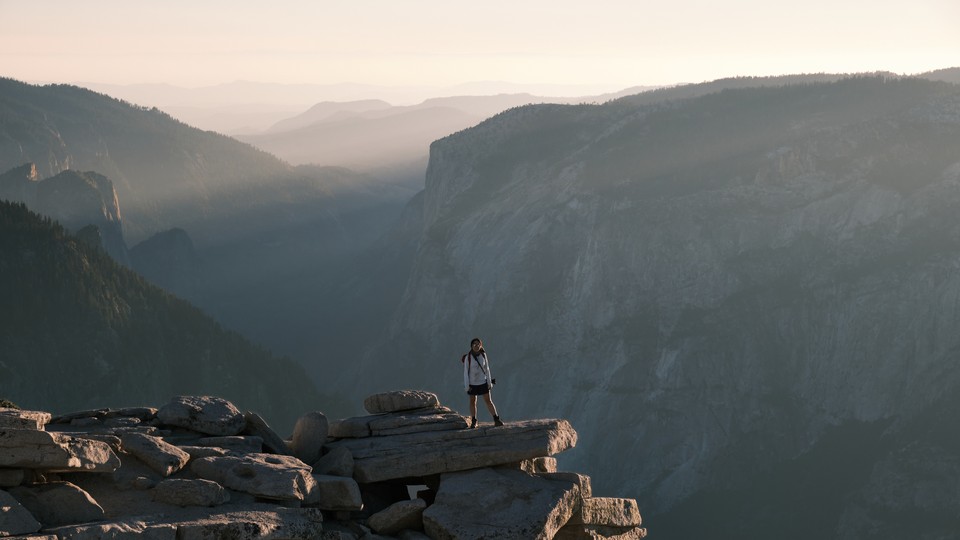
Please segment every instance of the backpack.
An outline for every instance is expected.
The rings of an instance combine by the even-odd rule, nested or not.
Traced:
[[[467,357],[471,357],[471,352],[468,352],[461,357],[461,362],[462,364],[467,361]],[[478,366],[485,375],[490,376],[487,374],[487,370],[483,368],[479,361],[474,358],[474,359],[477,363]],[[481,353],[485,358],[485,352]]]

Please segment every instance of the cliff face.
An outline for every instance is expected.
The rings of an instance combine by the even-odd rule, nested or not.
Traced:
[[[99,229],[103,247],[115,260],[129,266],[130,262],[123,236],[122,221],[117,193],[112,183],[108,178],[93,172],[81,172],[69,170],[37,183],[36,203],[31,208],[58,221],[72,231],[76,231],[88,225],[94,225]]]
[[[123,226],[118,197],[113,184],[109,179],[97,173],[66,170],[52,177],[40,180],[36,164],[28,163],[12,169],[0,175],[0,199],[23,203],[33,210],[54,219],[75,233],[90,225],[96,227],[96,244],[100,245],[118,262],[129,266],[129,259],[123,235]]]
[[[619,101],[602,106],[546,106],[517,109],[432,145],[418,251],[409,283],[385,345],[372,352],[364,366],[395,382],[442,378],[453,403],[460,387],[457,358],[475,334],[485,339],[497,379],[497,404],[505,417],[551,414],[566,416],[591,444],[574,459],[599,482],[638,497],[647,514],[679,530],[694,515],[705,530],[731,525],[737,517],[712,515],[706,502],[734,492],[789,509],[778,497],[799,481],[821,474],[824,485],[805,501],[823,511],[823,532],[863,531],[883,506],[923,507],[916,501],[885,499],[869,488],[917,440],[908,427],[920,420],[938,430],[933,408],[951,410],[950,398],[960,381],[954,358],[960,344],[960,275],[956,272],[960,242],[960,88],[921,81],[868,78],[826,84],[727,91],[691,100],[642,107]],[[866,469],[842,482],[822,467],[831,457],[831,436],[850,456],[862,456]],[[860,503],[831,504],[822,492],[856,493]],[[740,533],[761,531],[767,517],[755,518]],[[926,442],[956,460],[956,448]],[[761,481],[768,473],[784,481],[770,486]],[[392,353],[410,362],[383,362]]]

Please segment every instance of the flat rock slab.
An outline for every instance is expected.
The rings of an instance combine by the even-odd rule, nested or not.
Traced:
[[[153,516],[120,520],[97,524],[56,528],[49,531],[56,534],[60,540],[290,540],[310,540],[326,538],[322,523],[322,513],[317,509],[268,508],[264,505],[255,504],[233,507],[225,507],[212,510],[195,508],[178,511],[172,514],[160,514]]]
[[[173,524],[149,524],[143,521],[132,519],[127,521],[82,525],[67,526],[48,530],[56,534],[59,540],[177,540],[177,527]]]
[[[106,408],[78,411],[65,414],[59,415],[51,419],[50,423],[57,424],[68,424],[75,420],[90,418],[104,419],[121,418],[135,418],[141,421],[147,421],[155,418],[157,412],[157,408],[147,407],[131,407],[115,409]]]
[[[243,414],[230,402],[222,398],[211,396],[177,396],[157,411],[157,417],[163,424],[185,428],[205,434],[219,436],[227,436],[238,435],[246,427],[246,421]]]
[[[104,512],[98,503],[85,491],[70,482],[51,482],[47,483],[26,485],[11,489],[10,493],[37,519],[41,522],[44,528],[103,520]]]
[[[219,484],[210,480],[196,479],[168,479],[159,483],[152,491],[152,496],[154,500],[179,506],[198,506],[209,507],[221,505],[229,501],[229,493]]]
[[[328,443],[329,448],[346,447],[354,457],[354,476],[359,482],[366,483],[431,475],[514,463],[533,458],[550,456],[576,446],[577,433],[565,419],[514,421],[501,427],[491,427],[353,439],[344,439]]]
[[[198,477],[216,482],[228,488],[247,493],[263,498],[279,500],[297,500],[302,501],[316,488],[310,466],[291,456],[283,456],[272,454],[250,454],[239,457],[230,456],[201,458],[193,461],[190,468]]]
[[[433,539],[444,540],[475,538],[494,538],[508,540],[551,539],[572,516],[581,500],[579,488],[575,483],[532,476],[521,471],[504,469],[479,469],[479,470],[442,475],[435,502],[423,512],[424,531]]]
[[[77,432],[64,432],[65,435],[77,438],[94,440],[106,443],[116,452],[121,450],[121,446],[120,437],[112,434]]]
[[[192,459],[196,459],[208,457],[219,457],[228,455],[229,453],[226,449],[218,447],[196,446],[177,446],[182,450],[188,453]]]
[[[94,419],[97,423],[90,425],[62,424],[48,424],[45,429],[50,432],[56,432],[75,437],[101,440],[105,440],[109,437],[113,437],[118,438],[125,433],[140,433],[152,435],[156,435],[159,431],[156,427],[142,424],[138,424],[134,426],[125,426],[119,427],[106,425],[98,420]]]
[[[213,447],[240,453],[261,453],[263,450],[263,439],[258,436],[223,436],[219,437],[206,437],[198,439],[195,443],[196,446],[205,447]]]
[[[366,411],[372,414],[390,413],[423,408],[439,407],[439,401],[436,394],[424,391],[416,390],[401,390],[371,395],[364,400],[364,407]]]
[[[125,451],[135,456],[161,475],[166,477],[182,469],[190,461],[190,454],[183,450],[166,442],[159,438],[139,433],[127,433],[122,436],[121,441],[122,446]]]
[[[94,409],[79,411],[58,415],[52,418],[50,423],[55,424],[68,424],[77,419],[102,417],[111,410],[107,408],[102,408],[98,409]]]
[[[142,422],[139,418],[131,417],[118,417],[116,418],[107,418],[102,421],[104,426],[110,428],[142,428]]]
[[[157,414],[157,409],[150,407],[127,407],[120,409],[91,409],[84,411],[78,411],[54,416],[50,421],[51,424],[68,424],[83,423],[77,421],[92,420],[97,420],[102,421],[114,419],[134,419],[144,422],[156,418]]]
[[[624,528],[596,525],[572,524],[567,524],[559,530],[553,540],[640,540],[647,537],[647,529],[639,527]]]
[[[26,411],[18,409],[0,408],[0,429],[6,428],[23,429],[43,430],[45,425],[50,422],[52,416],[50,413],[39,411]]]
[[[408,411],[341,419],[330,424],[329,435],[336,438],[359,438],[395,435],[433,431],[459,430],[467,428],[467,422],[461,415],[447,408],[427,408]]]
[[[109,409],[105,416],[106,418],[123,417],[137,418],[142,421],[148,421],[154,419],[159,409],[152,407],[127,407],[129,408]]]
[[[552,473],[558,471],[556,458],[550,457],[541,457],[522,461],[515,465],[515,467],[526,472],[531,474],[542,473]]]
[[[626,528],[633,528],[642,525],[642,519],[635,499],[599,497],[584,498],[580,511],[570,519],[570,524],[599,525]]]
[[[34,533],[40,530],[41,525],[29,511],[25,508],[11,495],[5,491],[0,490],[0,536],[7,536],[22,535]]]
[[[120,467],[120,460],[107,443],[86,439],[76,438],[61,434],[27,429],[0,429],[0,467],[35,469],[44,469],[50,472],[84,471],[93,472],[110,472]]]

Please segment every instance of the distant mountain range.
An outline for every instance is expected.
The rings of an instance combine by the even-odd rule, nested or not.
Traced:
[[[486,118],[509,108],[534,103],[560,103],[601,102],[646,90],[651,87],[636,87],[613,93],[593,94],[590,87],[530,86],[495,83],[468,84],[445,90],[449,92],[464,92],[453,97],[418,99],[416,105],[390,105],[390,101],[409,101],[410,97],[399,90],[358,85],[276,85],[239,82],[195,89],[178,88],[167,85],[136,85],[126,86],[85,84],[90,88],[140,104],[155,106],[191,125],[235,136],[296,165],[308,164],[338,166],[375,174],[395,181],[416,182],[422,179],[430,142],[471,126]],[[532,94],[530,89],[553,90],[559,94]],[[350,95],[370,96],[374,99],[353,100],[341,98]],[[418,95],[431,95],[424,89],[409,89]],[[576,91],[584,92],[574,97],[562,97]]]
[[[537,85],[490,81],[469,83],[448,87],[420,86],[397,86],[391,87],[350,83],[330,84],[279,84],[242,81],[195,88],[187,88],[164,84],[146,84],[116,85],[76,81],[76,85],[119,98],[141,106],[159,108],[188,124],[226,134],[252,133],[262,131],[278,121],[297,114],[321,102],[348,102],[363,99],[379,100],[402,106],[419,103],[438,96],[486,96],[504,94],[527,94],[543,96],[596,96],[612,92],[608,87],[593,85]],[[629,93],[635,93],[642,88],[634,88]]]
[[[484,98],[465,98],[429,101],[416,106],[394,107],[380,101],[357,102],[340,104],[321,103],[303,114],[275,124],[266,134],[239,136],[243,140],[296,164],[339,165],[361,170],[376,171],[387,171],[418,164],[422,175],[430,145],[434,140],[469,127],[496,113],[511,107],[531,103],[536,99],[532,96],[496,96]]]
[[[316,389],[296,363],[272,355],[232,332],[228,332],[192,306],[152,286],[130,270],[122,267],[100,250],[81,241],[56,224],[29,211],[24,205],[0,200],[0,364],[0,396],[23,407],[64,412],[108,406],[141,406],[168,401],[173,395],[196,394],[224,395],[244,408],[258,412],[283,433],[289,433],[297,417],[320,401]]]
[[[124,230],[128,242],[136,243],[154,233],[177,227],[188,230],[199,245],[214,243],[266,224],[234,219],[239,215],[278,222],[289,219],[290,202],[332,216],[352,208],[344,199],[376,188],[369,179],[340,169],[294,168],[271,155],[231,138],[192,128],[155,109],[146,109],[80,88],[60,85],[35,86],[0,78],[0,112],[5,120],[0,124],[0,170],[8,170],[28,162],[35,163],[41,177],[51,177],[67,169],[96,172],[112,180],[124,210]],[[385,198],[391,198],[393,188],[385,188]]]
[[[921,77],[931,80],[950,82],[956,84],[960,84],[960,68],[949,68],[932,71],[922,74]]]
[[[280,121],[261,134],[237,135],[240,139],[295,164],[339,165],[384,176],[413,176],[420,178],[424,173],[430,145],[433,141],[470,127],[487,118],[514,107],[542,103],[602,102],[627,95],[632,91],[595,97],[562,98],[537,96],[529,94],[504,94],[488,96],[463,96],[429,99],[413,106],[392,106],[380,99],[340,103],[332,102],[319,103],[302,114]]]
[[[44,179],[76,163],[113,181],[126,220],[126,192],[139,228],[159,233],[134,257],[172,277],[162,264],[177,258],[201,267],[195,301],[233,329],[300,359],[321,388],[363,393],[400,386],[435,389],[445,404],[464,404],[458,359],[473,336],[483,337],[497,376],[496,401],[505,418],[567,416],[588,442],[569,454],[577,469],[592,474],[595,492],[621,492],[640,499],[650,533],[672,538],[949,537],[958,529],[960,443],[950,421],[960,410],[958,273],[960,182],[960,87],[948,82],[960,72],[953,68],[910,79],[884,73],[853,77],[827,74],[731,79],[660,89],[588,104],[515,106],[430,144],[424,189],[418,195],[341,168],[295,167],[232,139],[188,128],[164,115],[71,87],[0,86],[0,147],[0,172],[34,160]],[[387,126],[396,109],[369,102],[347,112],[330,103],[277,128],[276,136],[342,121]],[[438,102],[403,114],[443,109]]]
[[[385,231],[414,192],[413,188],[388,184],[343,168],[292,166],[271,155],[228,137],[188,127],[157,110],[140,108],[113,98],[71,86],[36,86],[0,78],[0,171],[19,170],[31,162],[34,178],[12,181],[18,188],[43,185],[59,175],[106,179],[115,191],[115,211],[124,241],[134,255],[130,263],[140,272],[197,305],[225,325],[281,353],[297,352],[297,358],[323,362],[323,351],[299,349],[290,334],[309,333],[317,323],[313,314],[323,304],[322,296],[354,256]],[[63,219],[65,213],[53,213],[52,217]],[[139,244],[159,234],[155,241]]]

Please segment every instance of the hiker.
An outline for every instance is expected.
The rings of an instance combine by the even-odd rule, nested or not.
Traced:
[[[471,350],[461,358],[464,368],[464,385],[469,397],[471,420],[470,429],[477,427],[477,396],[483,395],[487,407],[494,420],[495,426],[504,426],[498,414],[490,393],[495,381],[490,374],[490,368],[487,356],[480,339],[475,337],[471,342]]]

